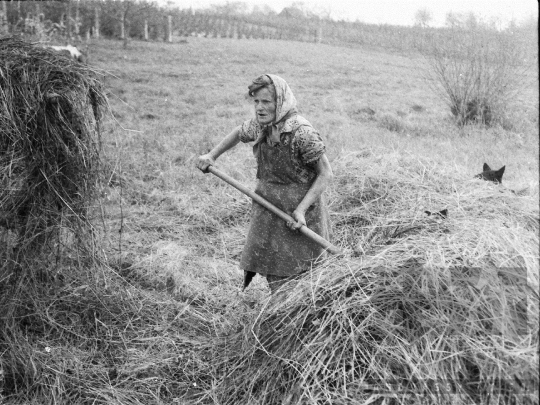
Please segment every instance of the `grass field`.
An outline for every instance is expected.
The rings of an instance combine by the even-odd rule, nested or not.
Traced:
[[[516,403],[515,380],[538,384],[538,189],[539,175],[538,72],[533,70],[501,125],[456,127],[448,108],[423,78],[424,60],[418,55],[391,54],[383,50],[276,41],[189,38],[187,43],[174,44],[131,42],[126,50],[119,41],[102,41],[90,45],[90,64],[104,70],[112,116],[104,125],[103,142],[106,179],[95,218],[108,265],[68,282],[48,309],[57,310],[53,325],[64,325],[28,341],[29,364],[39,364],[32,392],[13,396],[13,401],[64,403],[141,404],[192,403],[235,404],[320,403],[419,404]],[[243,274],[237,267],[246,234],[251,201],[226,184],[194,168],[195,158],[208,150],[237,125],[252,116],[252,107],[245,95],[249,81],[263,73],[275,73],[287,80],[298,100],[299,110],[323,135],[336,178],[328,194],[336,243],[346,250],[346,256],[326,259],[308,280],[288,289],[289,298],[273,299],[259,276],[246,292],[240,292]],[[249,146],[242,144],[217,160],[218,167],[253,189],[255,182],[255,163]],[[527,333],[517,333],[512,316],[503,315],[498,334],[484,333],[484,320],[501,310],[505,315],[511,306],[497,296],[526,298]],[[510,282],[495,271],[476,278],[476,290],[461,283],[447,288],[444,280],[469,267],[485,269],[513,268],[525,282]],[[481,395],[456,387],[457,396],[438,394],[424,381],[480,377]],[[388,395],[373,388],[389,388],[381,380],[404,386],[395,376],[411,376],[423,381],[414,385],[419,397]],[[507,165],[501,186],[474,179],[486,161],[493,169]],[[449,221],[427,219],[422,211],[449,208]],[[459,333],[442,340],[456,318],[466,327]],[[389,306],[391,301],[415,318],[408,324]],[[456,312],[453,322],[445,304],[451,298]],[[82,315],[78,321],[67,310],[74,305]],[[526,396],[522,403],[538,403],[537,396]],[[514,380],[510,389],[496,381]]]

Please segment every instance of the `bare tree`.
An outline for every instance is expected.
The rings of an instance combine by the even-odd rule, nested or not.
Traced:
[[[452,12],[448,12],[446,15],[445,24],[448,28],[457,28],[461,26],[462,24],[462,19],[460,15],[456,13]]]
[[[428,81],[433,88],[446,102],[460,126],[471,122],[478,122],[488,125],[502,123],[508,106],[523,89],[530,66],[526,61],[527,52],[520,46],[516,36],[509,32],[499,31],[482,24],[481,20],[468,18],[460,21],[451,21],[453,25],[449,28],[446,36],[434,35],[429,38],[429,49],[426,56],[429,69],[426,74]]]
[[[119,14],[116,18],[120,23],[121,33],[121,38],[124,42],[123,44],[124,48],[127,47],[130,36],[131,21],[133,17],[152,7],[152,5],[148,3],[135,0],[123,0],[120,7]]]
[[[415,14],[415,25],[419,26],[423,28],[427,27],[432,20],[433,17],[431,12],[426,8],[422,8],[424,9],[419,9]]]
[[[480,26],[485,27],[489,25],[485,21],[481,21],[475,14],[471,12],[467,14],[461,13],[447,12],[445,24],[448,28],[454,28],[474,30],[480,27]]]

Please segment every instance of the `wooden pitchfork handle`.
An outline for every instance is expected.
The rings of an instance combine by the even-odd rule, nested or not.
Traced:
[[[223,180],[251,198],[260,205],[267,209],[282,219],[287,222],[297,222],[297,221],[262,197],[221,171],[210,165],[206,170]],[[310,239],[318,244],[332,254],[338,254],[342,253],[340,249],[304,225],[299,228],[300,232]]]

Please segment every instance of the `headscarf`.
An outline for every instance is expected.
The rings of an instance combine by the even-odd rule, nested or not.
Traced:
[[[295,96],[287,83],[284,79],[276,75],[270,74],[266,74],[271,80],[274,86],[276,94],[276,119],[265,127],[269,127],[275,137],[279,139],[280,130],[285,121],[290,117],[298,113],[297,106],[296,108],[297,102]],[[255,142],[254,147],[265,138],[265,131],[261,131],[259,138]]]
[[[270,78],[274,85],[276,93],[276,116],[275,121],[271,124],[274,125],[281,123],[287,118],[292,115],[298,112],[296,107],[297,103],[296,99],[289,86],[285,80],[280,77],[276,75],[270,74],[266,74]]]

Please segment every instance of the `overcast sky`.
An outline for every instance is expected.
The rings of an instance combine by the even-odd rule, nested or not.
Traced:
[[[512,19],[519,22],[532,16],[538,17],[538,0],[533,0],[307,0],[302,2],[306,8],[319,12],[329,13],[333,19],[359,20],[367,23],[401,25],[413,25],[415,13],[422,8],[430,11],[433,17],[432,25],[443,25],[447,12],[465,13],[472,12],[484,18],[498,17],[504,23]],[[206,8],[213,4],[225,4],[225,0],[168,0],[173,4],[181,8]],[[251,6],[267,4],[277,12],[292,4],[295,0],[238,0]],[[167,0],[160,0],[160,4],[165,4]]]

